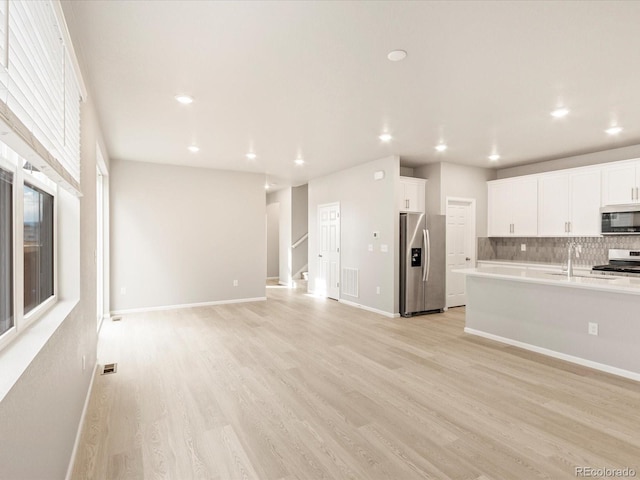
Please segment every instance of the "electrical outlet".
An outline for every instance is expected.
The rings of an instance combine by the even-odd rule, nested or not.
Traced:
[[[588,333],[591,335],[597,336],[598,334],[598,323],[590,322],[588,324]]]
[[[233,280],[233,286],[236,287],[237,287],[239,283],[238,280]]]
[[[383,253],[387,253],[388,251],[388,245],[384,244],[380,245],[380,251]]]
[[[369,252],[373,252],[374,250],[374,248],[372,244],[369,244],[368,246],[368,250]]]
[[[524,244],[521,244],[521,252],[526,252],[526,244],[522,243]]]
[[[126,287],[121,287],[120,292],[121,295],[126,295],[127,291],[126,293]]]
[[[376,288],[376,294],[378,294],[379,296],[380,292],[380,288],[378,285]]]

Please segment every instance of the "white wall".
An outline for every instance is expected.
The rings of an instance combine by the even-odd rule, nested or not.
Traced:
[[[266,213],[263,175],[147,163],[115,161],[111,169],[111,308],[116,311],[265,297],[266,257]],[[240,286],[234,287],[233,280],[238,280]]]
[[[267,223],[267,277],[270,278],[279,277],[279,230],[280,204],[276,202],[277,203],[267,203],[267,215],[266,219]]]
[[[90,96],[88,101],[81,106],[81,185],[83,196],[80,200],[61,194],[58,200],[63,211],[59,226],[65,245],[59,245],[59,268],[61,295],[64,299],[79,298],[79,302],[51,336],[0,404],[0,478],[16,480],[23,479],[61,479],[65,477],[96,359],[97,343],[96,290],[96,270],[94,262],[94,252],[96,244],[96,201],[95,197],[96,143],[100,141],[100,130]],[[82,355],[86,356],[87,370],[82,370]],[[80,277],[69,278],[69,273]],[[37,321],[32,329],[39,326]]]
[[[443,163],[441,173],[441,210],[442,214],[446,214],[446,197],[457,197],[472,198],[476,200],[476,237],[485,237],[487,233],[488,199],[486,181],[496,179],[496,174],[495,170],[483,168],[460,165],[449,163]]]
[[[414,176],[418,178],[423,178],[428,180],[426,185],[425,206],[426,213],[429,215],[441,215],[441,200],[440,196],[441,188],[441,163],[432,163],[419,167],[414,170]]]
[[[640,145],[635,145],[624,147],[586,154],[579,155],[526,165],[500,169],[496,172],[499,179],[571,168],[623,160],[640,158]]]
[[[476,236],[483,237],[487,235],[487,215],[488,210],[486,181],[496,179],[496,171],[492,169],[468,166],[442,162],[437,164],[429,164],[415,169],[416,176],[428,179],[426,199],[427,205],[427,213],[446,215],[446,197],[472,198],[476,200]]]
[[[398,313],[398,260],[397,256],[398,234],[398,212],[396,202],[399,172],[399,158],[394,156],[370,162],[330,175],[310,181],[308,185],[309,219],[309,290],[314,291],[318,268],[317,263],[317,211],[319,205],[336,202],[340,202],[341,214],[341,267],[357,268],[359,272],[359,297],[341,296],[341,298],[387,314]],[[383,180],[376,181],[373,177],[374,171],[384,170],[385,176]],[[380,244],[388,245],[388,253],[381,253]],[[380,231],[380,239],[373,239],[373,231]],[[374,252],[368,252],[368,244],[374,245]],[[378,286],[382,289],[380,294],[375,294]]]

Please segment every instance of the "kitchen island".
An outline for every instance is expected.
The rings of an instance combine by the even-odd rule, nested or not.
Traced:
[[[518,267],[484,266],[479,268],[456,271],[466,275],[466,289],[467,299],[465,332],[491,339],[604,371],[640,381],[640,278],[594,275],[584,272],[570,278],[559,270],[542,270]]]

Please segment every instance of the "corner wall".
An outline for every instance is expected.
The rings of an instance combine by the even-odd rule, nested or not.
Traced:
[[[279,202],[271,203],[267,200],[267,213],[266,217],[267,225],[267,278],[279,278],[279,227],[280,219]]]
[[[271,193],[267,197],[267,204],[271,205],[275,203],[279,204],[279,241],[278,250],[279,266],[278,271],[279,283],[282,285],[290,285],[292,280],[291,276],[292,274],[291,268],[290,247],[292,243],[292,232],[291,228],[292,210],[292,189],[288,187]]]
[[[439,214],[446,215],[446,197],[471,198],[476,199],[476,237],[483,237],[487,235],[488,196],[486,182],[496,178],[496,171],[492,169],[468,166],[442,162],[437,164],[431,164],[415,169],[416,176],[428,179],[426,197],[428,214]]]
[[[100,142],[100,130],[92,101],[90,97],[81,107],[81,187],[84,196],[80,199],[59,198],[64,202],[77,204],[71,209],[79,217],[60,220],[76,224],[71,230],[74,236],[78,234],[79,250],[72,253],[79,256],[71,258],[72,252],[66,252],[63,245],[60,259],[59,274],[70,267],[79,273],[79,302],[51,336],[0,404],[0,478],[13,480],[52,479],[64,479],[67,471],[89,386],[93,376],[97,350],[96,270],[94,255],[96,244],[96,143]],[[77,287],[61,278],[61,287],[64,282],[63,301],[68,292],[77,297]],[[82,370],[82,355],[86,356],[86,371]],[[38,328],[37,320],[29,329]]]
[[[113,312],[265,297],[266,259],[266,213],[263,175],[136,162],[114,161],[111,170],[111,305]],[[238,287],[233,286],[233,280],[238,280]]]
[[[308,185],[309,205],[309,291],[314,292],[318,266],[316,262],[318,238],[317,211],[320,205],[336,202],[340,202],[341,222],[341,268],[356,268],[359,272],[359,297],[353,297],[341,294],[341,300],[352,302],[388,315],[392,315],[398,312],[398,261],[397,257],[398,243],[398,214],[396,198],[397,184],[400,170],[398,157],[394,156],[374,161],[310,181]],[[385,171],[385,178],[376,182],[373,177],[374,171]],[[373,238],[373,231],[381,232],[378,239]],[[388,251],[382,253],[380,245],[387,245]],[[368,251],[368,245],[373,245],[373,251]],[[376,294],[376,287],[380,287],[380,294]]]
[[[308,184],[292,188],[291,215],[291,236],[292,244],[296,242],[306,234],[308,233]],[[292,249],[292,262],[291,269],[294,276],[308,264],[308,239],[299,244],[295,249]]]

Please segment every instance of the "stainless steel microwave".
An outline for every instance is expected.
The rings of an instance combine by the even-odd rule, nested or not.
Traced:
[[[601,233],[604,235],[621,235],[640,234],[640,205],[614,205],[601,208]]]

